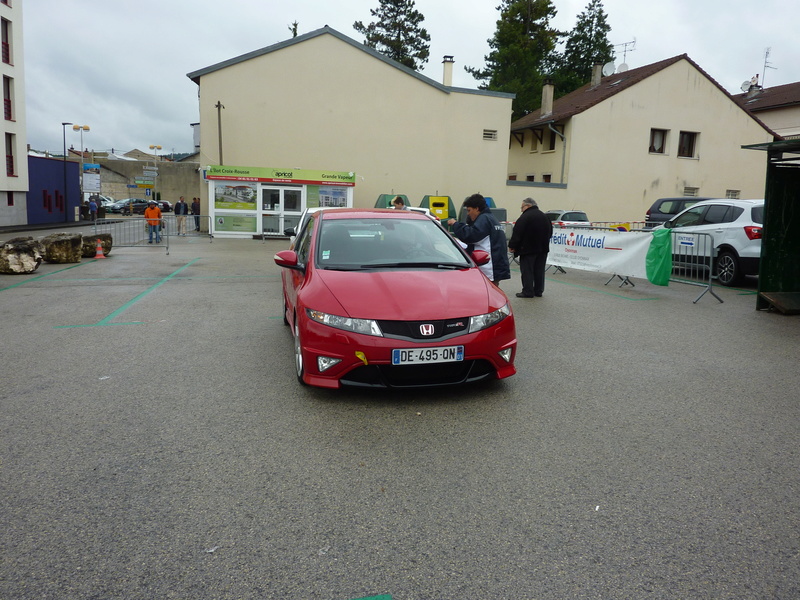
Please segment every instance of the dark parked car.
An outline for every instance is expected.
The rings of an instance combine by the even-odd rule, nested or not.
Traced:
[[[656,200],[646,212],[645,221],[645,227],[650,228],[657,226],[672,218],[682,211],[698,202],[713,199],[708,197],[674,197],[672,198],[663,198]]]
[[[130,215],[132,210],[133,214],[144,214],[144,211],[151,199],[132,198],[117,202],[119,203],[121,215]],[[172,211],[172,205],[167,201],[159,201],[158,203],[163,213]]]

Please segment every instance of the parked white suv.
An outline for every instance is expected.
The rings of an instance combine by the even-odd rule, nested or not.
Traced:
[[[545,212],[545,214],[552,223],[554,227],[588,227],[592,225],[585,212],[576,210],[550,210]]]
[[[764,200],[715,199],[698,202],[664,223],[664,227],[689,233],[707,233],[713,236],[716,257],[714,271],[719,283],[725,286],[737,285],[745,275],[758,275],[762,235]]]

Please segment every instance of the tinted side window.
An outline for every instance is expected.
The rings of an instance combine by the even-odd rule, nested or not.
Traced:
[[[580,222],[588,221],[588,218],[586,214],[582,212],[569,212],[563,214],[562,219],[565,221],[582,221]]]
[[[299,232],[298,237],[297,246],[298,262],[302,264],[307,264],[309,255],[310,247],[315,219],[311,218],[306,221],[303,231]]]
[[[761,206],[753,207],[751,210],[751,217],[752,221],[756,223],[763,224],[763,205]]]
[[[698,207],[694,207],[688,210],[675,219],[672,226],[676,227],[693,226],[702,223],[702,216],[707,207],[703,206]]]
[[[727,222],[731,220],[727,216],[731,208],[730,206],[724,205],[713,205],[709,206],[704,218],[704,223],[711,224],[715,224]]]

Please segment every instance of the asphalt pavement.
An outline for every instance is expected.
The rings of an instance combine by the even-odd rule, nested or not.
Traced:
[[[169,253],[158,247],[114,248],[108,258],[69,265],[44,264],[32,275],[0,275],[0,599],[226,599],[339,600],[383,596],[382,600],[653,599],[795,599],[800,597],[800,369],[800,318],[755,310],[756,283],[734,289],[714,288],[724,303],[685,284],[658,287],[637,279],[632,287],[595,272],[548,273],[544,298],[520,299],[518,267],[503,285],[515,311],[519,344],[515,377],[478,386],[416,392],[330,391],[299,386],[294,373],[291,336],[281,317],[280,275],[271,258],[287,241],[171,238]],[[0,240],[26,234],[0,232]]]

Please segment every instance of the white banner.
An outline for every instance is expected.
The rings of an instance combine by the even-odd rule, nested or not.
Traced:
[[[646,279],[646,256],[652,237],[651,232],[633,232],[580,228],[556,228],[551,238],[548,264],[585,270]]]

